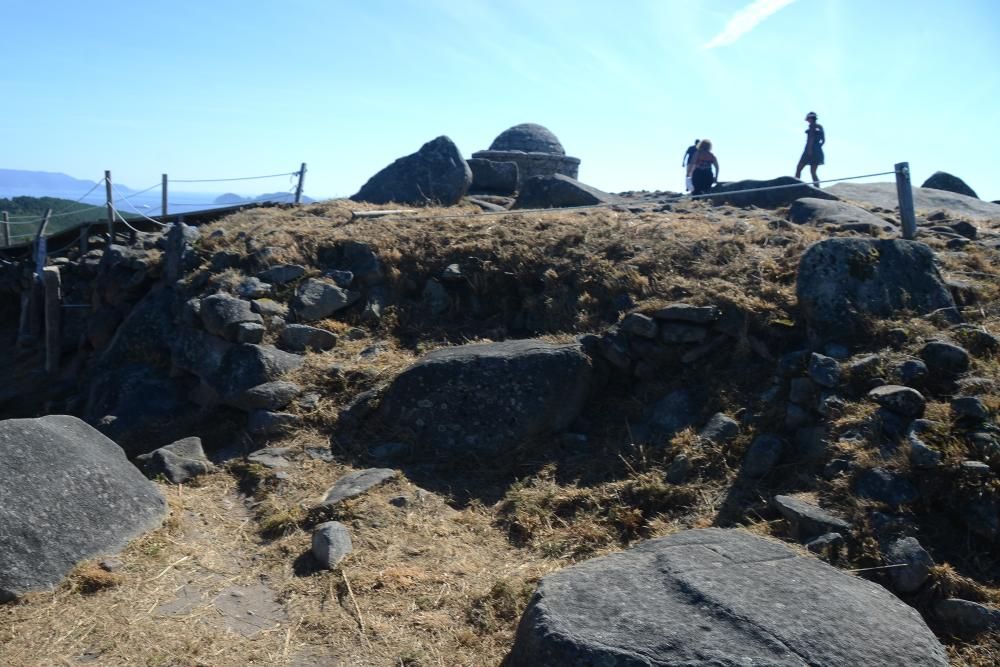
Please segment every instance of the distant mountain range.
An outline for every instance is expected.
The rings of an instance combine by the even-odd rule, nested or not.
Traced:
[[[0,190],[12,190],[60,192],[85,192],[94,186],[98,182],[74,178],[62,173],[5,169],[0,169]],[[131,192],[131,189],[119,183],[115,183],[115,187],[121,192]]]

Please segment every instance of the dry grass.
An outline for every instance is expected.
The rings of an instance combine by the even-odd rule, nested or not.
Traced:
[[[787,528],[765,502],[774,493],[795,493],[834,510],[859,527],[856,543],[840,565],[851,568],[879,566],[882,558],[867,523],[875,504],[853,497],[847,477],[828,481],[802,465],[788,464],[747,487],[736,476],[754,434],[781,429],[780,420],[756,403],[775,367],[760,357],[782,353],[785,341],[800,345],[793,277],[801,252],[825,232],[786,224],[769,212],[689,203],[659,213],[604,210],[485,216],[472,207],[428,210],[376,219],[352,219],[351,210],[378,208],[339,200],[293,209],[261,209],[242,212],[206,228],[202,243],[206,263],[191,282],[192,289],[231,287],[262,267],[299,262],[317,276],[320,252],[346,240],[362,240],[375,250],[383,265],[391,304],[377,324],[352,313],[316,324],[339,334],[339,344],[328,352],[307,354],[303,366],[287,377],[320,396],[313,408],[290,407],[304,419],[302,428],[270,443],[301,453],[284,478],[261,466],[234,464],[191,487],[164,487],[172,512],[166,524],[125,549],[123,570],[112,574],[85,562],[55,592],[31,595],[18,604],[0,606],[0,665],[64,665],[87,657],[102,665],[281,665],[311,658],[321,665],[497,665],[508,649],[518,619],[538,578],[562,566],[685,528],[740,524],[759,534],[787,537]],[[329,448],[340,411],[359,393],[387,382],[426,351],[452,343],[534,334],[565,342],[574,333],[601,330],[628,311],[646,311],[677,300],[736,306],[749,317],[733,349],[636,386],[630,395],[608,392],[588,411],[590,440],[581,451],[552,452],[541,443],[524,443],[510,462],[418,467],[319,518],[309,511],[340,475],[368,463],[364,452],[335,448],[332,465],[300,455],[307,448]],[[755,414],[754,426],[727,445],[706,444],[689,429],[662,443],[633,443],[629,431],[646,405],[672,388],[704,387],[705,411]],[[981,301],[964,312],[968,320],[993,332],[1000,331],[1000,263],[993,253],[944,254],[943,272],[971,283]],[[264,584],[282,608],[281,619],[251,638],[226,630],[213,598],[233,585]],[[885,461],[871,438],[839,439],[846,432],[869,433],[875,406],[859,398],[829,425],[835,452],[862,464],[907,469],[905,449]],[[1000,599],[990,554],[969,553],[935,569],[936,590],[996,603]],[[887,359],[915,355],[923,338],[941,335],[944,324],[932,317],[873,323],[873,344]],[[323,517],[339,520],[350,528],[355,549],[335,571],[316,571],[308,554],[311,525]],[[450,263],[459,263],[468,281],[442,316],[432,320],[419,301],[424,284]],[[944,397],[932,396],[927,413],[944,425],[924,437],[953,464],[968,456],[964,442],[951,431]],[[954,664],[996,665],[997,640],[983,637],[972,644],[949,643]],[[949,515],[926,519],[928,545],[958,543]],[[683,484],[667,484],[663,476],[679,454],[691,461],[691,473]],[[973,373],[1000,378],[1000,362],[995,354],[976,357]],[[887,330],[900,325],[911,333],[904,351],[886,350]],[[192,604],[176,615],[156,611],[190,589],[198,592]],[[241,267],[212,272],[207,262],[219,250],[235,255]],[[944,502],[967,490],[946,480],[934,497]],[[285,286],[276,297],[286,301],[294,287]],[[996,395],[983,397],[994,410],[1000,408]]]

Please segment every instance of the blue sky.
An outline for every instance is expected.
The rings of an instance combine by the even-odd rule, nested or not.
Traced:
[[[990,0],[730,0],[623,0],[619,2],[582,0],[298,0],[255,2],[174,0],[160,3],[3,0],[4,30],[0,45],[2,168],[56,171],[95,180],[110,168],[118,181],[137,189],[156,183],[164,171],[174,178],[216,178],[292,171],[307,161],[306,193],[329,196],[353,194],[373,172],[442,133],[454,139],[465,156],[487,147],[501,130],[521,122],[539,122],[555,132],[571,155],[581,158],[580,180],[609,191],[682,188],[682,152],[694,137],[713,139],[723,180],[791,175],[804,143],[804,113],[815,109],[828,133],[824,179],[891,170],[895,161],[910,161],[916,185],[939,168],[962,177],[985,199],[1000,199],[1000,133],[994,128],[1000,106],[1000,3]],[[246,193],[288,189],[288,178],[224,188]]]

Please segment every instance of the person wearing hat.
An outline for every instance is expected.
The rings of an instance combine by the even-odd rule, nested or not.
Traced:
[[[682,161],[682,166],[687,172],[686,168],[688,164],[694,157],[697,151],[699,140],[695,139],[692,145],[688,147]],[[690,176],[686,176],[686,189],[689,193],[693,188],[692,182]]]
[[[799,179],[804,166],[809,165],[814,186],[819,187],[817,167],[824,164],[823,146],[825,142],[825,134],[822,126],[816,122],[818,118],[816,112],[809,112],[805,118],[809,125],[806,131],[807,137],[806,145],[797,166],[795,177]]]

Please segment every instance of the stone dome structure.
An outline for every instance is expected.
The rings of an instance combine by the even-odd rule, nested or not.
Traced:
[[[557,155],[565,155],[565,151],[558,139],[551,131],[540,125],[532,123],[524,123],[509,128],[496,137],[488,150],[495,151],[520,151],[528,153],[536,152]]]
[[[550,130],[538,124],[524,123],[509,128],[496,137],[488,150],[478,151],[471,156],[473,160],[486,160],[494,162],[513,162],[518,166],[518,183],[532,176],[561,174],[576,179],[578,174],[580,159],[567,155],[560,141]]]

